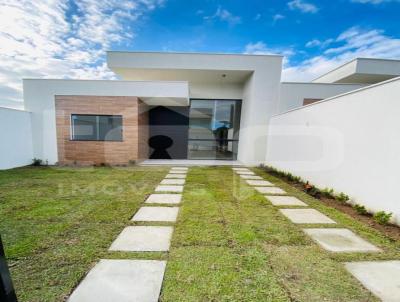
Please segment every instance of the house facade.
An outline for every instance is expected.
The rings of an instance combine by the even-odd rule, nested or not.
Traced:
[[[386,74],[380,77],[357,77],[358,82],[346,81],[349,75],[360,74],[356,66],[349,72],[349,66],[344,66],[348,73],[340,78],[342,71],[337,69],[334,74],[310,83],[281,83],[282,56],[266,55],[118,52],[107,52],[107,64],[122,80],[93,81],[83,80],[24,79],[24,109],[31,113],[32,147],[32,157],[41,159],[51,164],[126,164],[147,159],[185,159],[202,160],[206,159],[238,161],[245,164],[254,165],[264,162],[268,143],[268,125],[271,117],[282,112],[363,87],[377,81],[395,76],[396,70],[383,69]],[[349,65],[357,65],[357,60]]]

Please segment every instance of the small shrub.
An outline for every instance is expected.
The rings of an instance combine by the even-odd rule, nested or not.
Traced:
[[[367,215],[368,213],[367,209],[362,205],[356,204],[355,203],[354,208],[358,214],[363,215]]]
[[[330,198],[334,198],[334,190],[330,188],[326,188],[322,190],[322,195],[325,197]]]
[[[380,212],[376,212],[373,217],[375,221],[382,225],[385,225],[389,223],[390,219],[391,218],[393,214],[391,213],[387,213],[384,211],[378,211]]]
[[[32,165],[35,166],[41,166],[43,165],[43,161],[41,159],[35,158],[32,160]]]
[[[131,166],[136,165],[136,161],[134,160],[129,160],[129,165],[133,165]]]
[[[336,195],[336,199],[341,202],[346,202],[350,199],[349,196],[342,192],[337,196]]]

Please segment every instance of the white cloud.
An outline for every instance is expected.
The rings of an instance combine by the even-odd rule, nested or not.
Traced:
[[[385,35],[383,31],[379,30],[366,30],[359,27],[352,27],[340,34],[334,41],[335,47],[331,47],[323,51],[321,55],[315,57],[304,61],[296,65],[288,66],[284,68],[283,75],[284,80],[289,81],[309,81],[355,58],[362,57],[382,58],[393,59],[400,59],[400,39]]]
[[[204,19],[206,20],[210,20],[217,19],[221,21],[226,22],[230,25],[233,26],[241,23],[241,17],[234,15],[230,12],[228,10],[224,9],[221,6],[217,8],[217,10],[214,15],[210,16],[205,16]]]
[[[272,16],[273,22],[275,23],[280,20],[285,19],[285,16],[280,14],[276,14]]]
[[[294,0],[287,3],[290,10],[299,10],[304,13],[317,13],[319,10],[319,8],[315,5],[311,3],[307,2],[303,0]]]
[[[334,42],[334,39],[329,39],[322,41],[318,39],[314,39],[306,43],[306,47],[310,48],[315,47],[325,48],[326,47],[333,42]]]
[[[114,74],[107,69],[104,59],[105,51],[110,48],[111,44],[130,39],[135,35],[128,25],[146,12],[162,5],[164,0],[130,0],[126,1],[110,0],[82,0],[74,2],[67,0],[22,0],[18,1],[0,0],[0,87],[0,97],[3,104],[12,101],[21,101],[22,95],[22,78],[78,78],[107,79],[114,78]],[[74,4],[74,11],[70,8]]]
[[[257,41],[259,42],[252,43],[248,43],[245,47],[244,54],[266,55],[280,55],[284,56],[283,65],[286,66],[290,63],[289,62],[290,57],[294,55],[295,53],[292,48],[287,48],[269,47],[263,42],[261,41]]]

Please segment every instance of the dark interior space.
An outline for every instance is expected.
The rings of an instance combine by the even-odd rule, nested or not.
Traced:
[[[149,132],[150,159],[186,159],[187,157],[189,114],[189,107],[175,106],[166,107],[164,106],[157,106],[149,110]]]

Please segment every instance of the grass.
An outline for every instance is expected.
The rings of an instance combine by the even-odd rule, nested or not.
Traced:
[[[250,187],[227,167],[191,168],[187,178],[182,207],[174,232],[170,253],[110,253],[106,250],[125,225],[134,224],[128,221],[147,196],[167,173],[168,168],[141,167],[119,169],[103,168],[90,169],[26,168],[0,172],[0,227],[17,293],[21,301],[62,301],[100,258],[124,258],[163,259],[168,260],[160,301],[374,301],[378,301],[349,274],[344,269],[343,262],[348,261],[384,259],[400,259],[400,243],[389,239],[377,231],[322,203],[259,169],[253,169],[259,174],[338,222],[334,227],[346,227],[383,249],[383,253],[367,254],[354,253],[334,254],[322,250],[301,231],[302,226],[292,224],[260,194]]]

